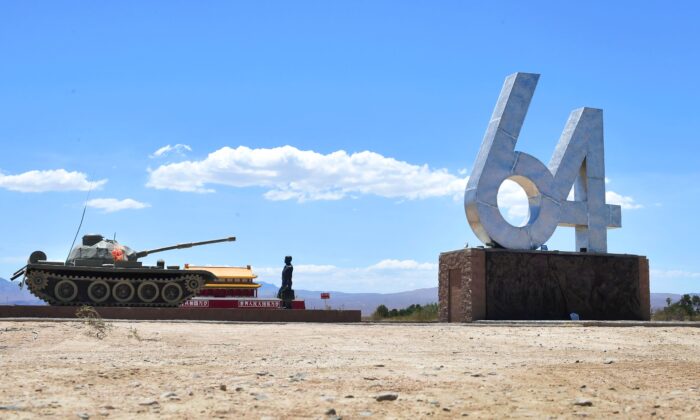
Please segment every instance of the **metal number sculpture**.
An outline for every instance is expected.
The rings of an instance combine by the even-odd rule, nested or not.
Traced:
[[[621,206],[605,204],[605,179],[602,110],[585,107],[572,111],[548,167],[530,155],[514,149],[533,94],[539,78],[538,74],[516,73],[507,77],[490,121],[465,191],[464,206],[469,224],[479,239],[486,244],[514,249],[537,249],[549,239],[558,225],[576,227],[576,250],[586,249],[590,252],[607,252],[607,227],[621,227]],[[514,181],[526,192],[529,204],[529,219],[523,227],[513,226],[504,219],[498,208],[497,196],[500,185],[507,179]],[[566,200],[573,185],[574,201]]]

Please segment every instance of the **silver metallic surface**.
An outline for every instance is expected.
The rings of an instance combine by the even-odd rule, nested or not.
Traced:
[[[515,151],[515,146],[540,75],[525,73],[516,73],[507,77],[490,121],[465,191],[464,207],[469,224],[479,239],[486,244],[515,249],[537,249],[549,239],[558,225],[576,227],[576,251],[585,248],[590,252],[607,252],[607,227],[621,227],[621,206],[605,204],[605,177],[602,109],[582,108],[572,111],[548,166],[529,154]],[[529,205],[529,218],[524,226],[516,227],[506,221],[499,210],[497,202],[498,188],[507,179],[517,182],[527,194]],[[566,200],[573,185],[574,201]]]

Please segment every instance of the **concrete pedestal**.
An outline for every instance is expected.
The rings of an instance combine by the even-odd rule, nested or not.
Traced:
[[[632,255],[581,253],[548,251],[525,251],[498,249],[469,248],[439,254],[439,319],[443,322],[469,322],[479,320],[570,320],[569,313],[576,312],[582,320],[650,320],[649,273],[647,257]]]

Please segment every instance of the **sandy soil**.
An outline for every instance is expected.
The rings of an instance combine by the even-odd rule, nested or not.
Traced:
[[[62,417],[67,418],[203,418],[329,418],[333,411],[341,418],[478,417],[611,417],[699,418],[700,414],[700,328],[511,327],[501,326],[359,324],[355,325],[285,324],[113,323],[104,340],[93,337],[94,328],[75,322],[0,322],[0,418]],[[393,392],[399,397],[393,401],[376,401],[377,396]]]

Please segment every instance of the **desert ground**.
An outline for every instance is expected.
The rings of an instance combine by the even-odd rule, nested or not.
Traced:
[[[0,418],[60,417],[65,418],[358,418],[549,417],[698,418],[700,414],[700,328],[667,327],[493,326],[430,324],[297,324],[108,322],[105,338],[96,338],[96,326],[75,321],[68,322],[0,321]]]

